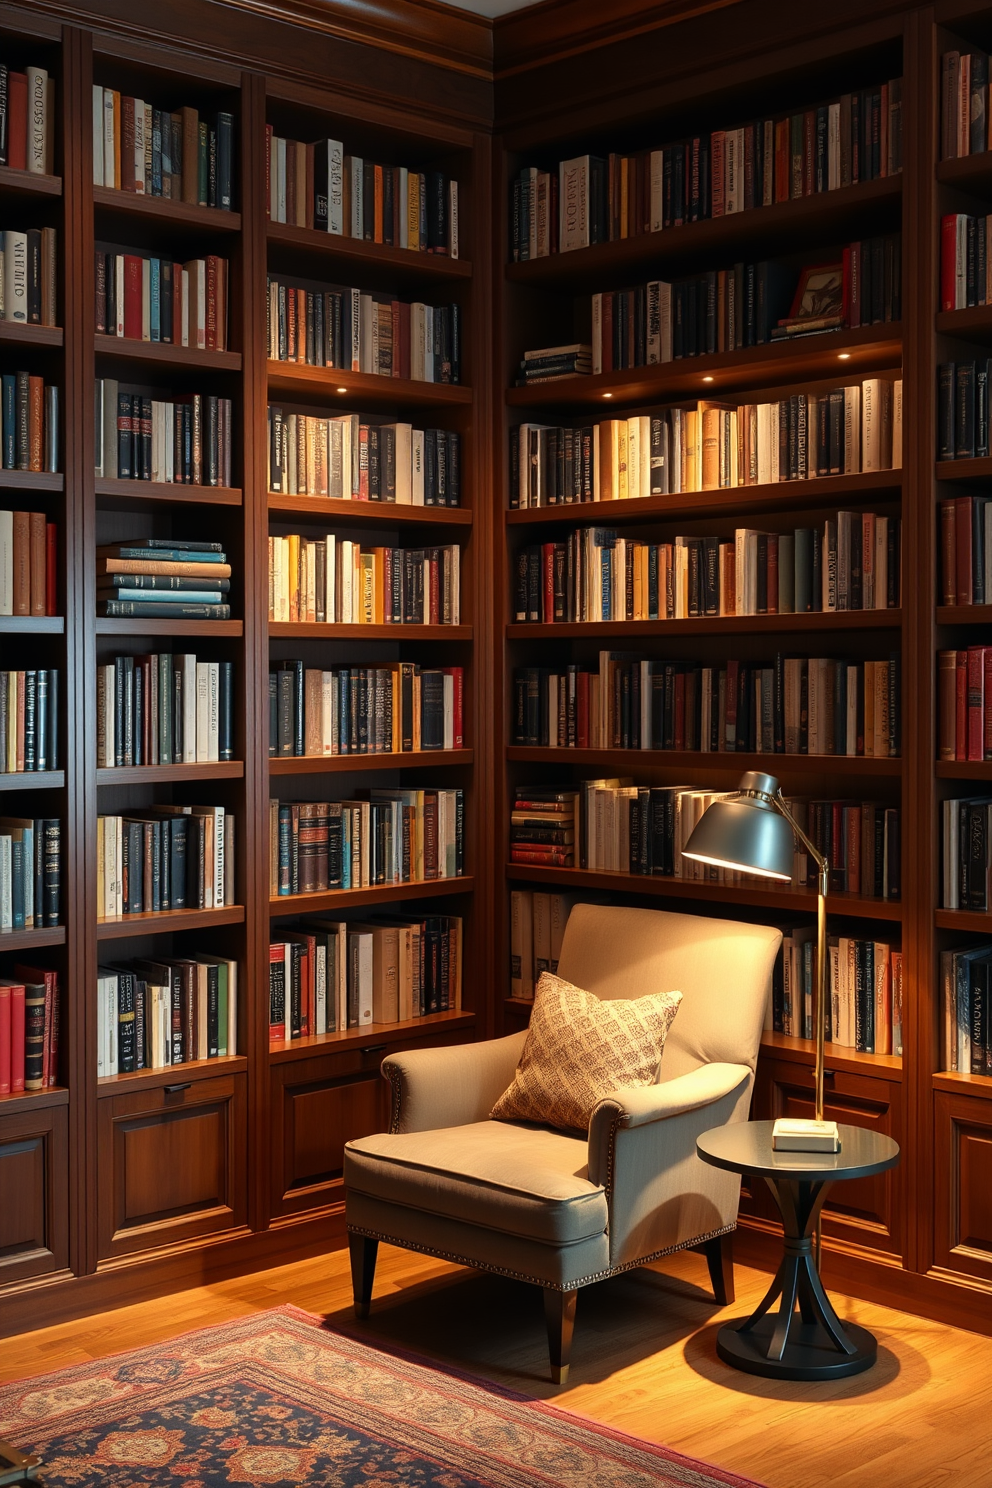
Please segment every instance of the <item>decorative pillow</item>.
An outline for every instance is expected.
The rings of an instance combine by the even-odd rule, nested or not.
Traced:
[[[634,1000],[603,1000],[545,971],[538,982],[528,1034],[514,1080],[492,1108],[493,1119],[532,1121],[563,1129],[587,1131],[592,1112],[599,1101],[621,1087],[654,1084],[667,1035],[682,998],[681,991],[657,993]]]

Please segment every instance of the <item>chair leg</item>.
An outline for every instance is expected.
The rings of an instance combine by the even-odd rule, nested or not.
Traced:
[[[356,1316],[362,1319],[368,1318],[372,1294],[378,1247],[378,1241],[356,1234],[350,1234],[349,1241],[354,1303]]]
[[[546,1286],[543,1291],[552,1380],[557,1385],[564,1385],[568,1382],[569,1365],[576,1306],[577,1290],[562,1291]]]
[[[733,1262],[733,1231],[706,1242],[703,1248],[707,1261],[710,1278],[716,1301],[722,1306],[732,1305],[735,1299],[735,1288]]]

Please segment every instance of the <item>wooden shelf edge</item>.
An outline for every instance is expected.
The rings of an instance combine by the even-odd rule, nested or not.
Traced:
[[[94,207],[98,210],[110,209],[138,217],[190,226],[199,226],[211,231],[240,232],[242,225],[241,213],[191,204],[170,198],[158,197],[98,186],[93,186]]]
[[[137,634],[170,636],[241,637],[244,629],[242,620],[199,620],[146,617],[120,618],[96,617],[95,635],[124,636]]]
[[[935,765],[936,778],[953,779],[992,779],[992,760],[974,761],[955,761],[938,760]]]
[[[60,176],[36,173],[7,166],[0,166],[0,191],[28,195],[62,196],[62,180]]]
[[[121,767],[98,767],[96,773],[98,786],[103,786],[193,780],[203,780],[227,778],[244,778],[244,761],[198,761],[194,763]]]
[[[64,491],[65,479],[62,473],[48,472],[24,471],[4,468],[0,470],[0,489],[19,490],[35,493],[60,493]]]
[[[100,941],[128,938],[150,934],[158,934],[241,923],[246,919],[244,906],[226,906],[220,908],[197,910],[182,909],[126,915],[112,920],[98,918],[96,922],[96,939]]]
[[[288,391],[292,393],[310,390],[334,395],[335,401],[344,396],[360,402],[363,397],[368,401],[430,405],[469,405],[473,398],[473,389],[465,384],[437,383],[274,360],[269,360],[266,365],[270,391]]]
[[[67,937],[66,927],[61,925],[54,927],[42,927],[35,929],[0,931],[0,951],[25,950],[64,944]]]
[[[146,500],[158,502],[177,502],[239,506],[243,505],[243,491],[239,488],[213,487],[173,483],[98,477],[95,481],[94,489],[97,496],[128,501],[135,500]]]
[[[97,1096],[101,1098],[130,1093],[134,1091],[195,1082],[221,1075],[247,1072],[248,1062],[246,1056],[230,1055],[173,1065],[160,1069],[145,1069],[97,1078]]]
[[[861,1052],[828,1042],[825,1046],[825,1056],[829,1066],[851,1073],[868,1074],[878,1078],[901,1083],[903,1075],[903,1062],[900,1056]],[[791,1061],[812,1067],[815,1060],[815,1046],[813,1041],[765,1029],[761,1038],[761,1048]]]
[[[333,755],[268,757],[269,777],[285,777],[302,774],[344,773],[411,768],[428,768],[434,766],[467,766],[473,764],[474,750],[464,749]]]
[[[937,606],[936,619],[938,625],[981,624],[992,623],[992,604],[976,605]]]
[[[988,480],[992,475],[992,456],[948,461],[938,461],[935,468],[937,481]]]
[[[268,512],[340,521],[384,523],[388,525],[414,523],[444,524],[470,526],[474,520],[471,508],[457,507],[414,506],[406,504],[334,499],[268,492]]]
[[[506,748],[507,759],[515,762],[572,764],[578,766],[622,767],[626,774],[628,763],[635,768],[637,762],[648,768],[727,770],[735,772],[757,768],[771,774],[792,771],[807,773],[830,773],[838,770],[856,775],[901,775],[903,760],[860,756],[739,753],[727,751],[709,751],[571,748],[511,745]]]
[[[40,1090],[33,1090],[0,1095],[0,1118],[12,1115],[19,1111],[50,1108],[67,1105],[69,1100],[69,1089],[63,1086],[53,1086]]]
[[[308,622],[269,622],[269,636],[275,638],[333,640],[366,640],[470,641],[473,637],[473,627],[468,625],[417,625],[403,624],[373,625],[355,624],[349,625]]]
[[[39,772],[0,773],[0,792],[21,790],[62,789],[65,784],[65,772],[61,770]]]
[[[359,907],[420,898],[430,898],[469,894],[475,888],[474,876],[459,877],[398,884],[380,885],[362,889],[340,889],[285,896],[272,896],[269,900],[270,918],[285,918],[302,914],[327,913],[350,906]]]
[[[342,1031],[315,1035],[290,1041],[268,1044],[270,1063],[281,1063],[327,1053],[338,1053],[351,1048],[417,1036],[428,1037],[440,1030],[460,1029],[474,1026],[477,1017],[472,1010],[455,1009],[391,1023],[374,1023]]]
[[[968,1072],[946,1071],[937,1071],[932,1074],[932,1089],[952,1094],[969,1096],[979,1099],[992,1100],[992,1076],[972,1074]]]
[[[472,275],[472,266],[469,260],[396,247],[287,223],[281,223],[266,219],[266,234],[269,244],[298,248],[309,254],[358,263],[364,263],[437,278],[469,279]]]
[[[800,613],[760,614],[745,616],[701,616],[675,620],[639,620],[537,623],[533,622],[508,622],[505,627],[506,637],[532,640],[590,636],[613,637],[617,638],[662,635],[777,633],[865,630],[899,630],[902,624],[902,609]]]
[[[12,321],[1,320],[0,325],[0,342],[14,346],[62,348],[64,341],[63,329],[59,327]]]
[[[147,341],[96,333],[94,340],[95,354],[131,361],[208,371],[223,371],[240,372],[242,368],[241,352],[206,350],[179,346],[171,343]]]
[[[0,616],[0,634],[65,634],[65,617],[57,616]]]
[[[934,911],[934,921],[936,928],[957,931],[970,932],[982,934],[992,934],[992,911],[987,912],[967,910],[956,910],[939,908]]]

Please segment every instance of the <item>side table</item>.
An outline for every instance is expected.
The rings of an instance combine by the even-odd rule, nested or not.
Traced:
[[[717,1354],[725,1362],[748,1373],[780,1378],[807,1380],[834,1379],[862,1372],[874,1364],[878,1347],[874,1336],[862,1326],[841,1323],[824,1289],[812,1253],[812,1235],[831,1183],[872,1175],[894,1167],[899,1159],[899,1145],[889,1137],[854,1126],[840,1125],[841,1151],[833,1153],[775,1151],[772,1146],[772,1120],[731,1124],[702,1133],[696,1141],[699,1159],[718,1168],[765,1179],[780,1210],[784,1228],[784,1254],[776,1276],[760,1304],[749,1317],[724,1324],[717,1336]],[[771,1308],[781,1298],[776,1314]]]

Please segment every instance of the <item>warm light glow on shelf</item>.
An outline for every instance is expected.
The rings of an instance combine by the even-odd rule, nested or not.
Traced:
[[[344,387],[339,387],[335,390],[340,394],[343,394],[347,392],[347,389]]]
[[[605,392],[603,395],[604,399],[608,399],[612,398],[612,392]]]
[[[840,353],[838,359],[842,360],[846,360],[850,358],[850,353]]]
[[[702,380],[706,383],[712,383],[714,379],[712,375],[704,376]]]

